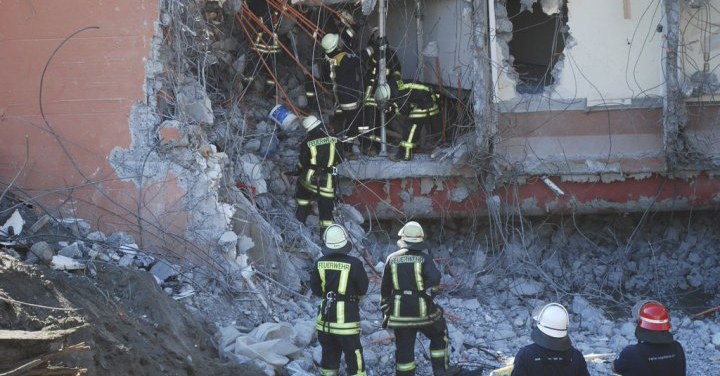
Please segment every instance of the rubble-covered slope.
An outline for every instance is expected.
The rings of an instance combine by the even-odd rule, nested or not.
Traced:
[[[88,369],[87,375],[229,375],[258,375],[252,366],[221,362],[211,337],[213,330],[206,322],[199,321],[190,315],[183,305],[168,297],[159,287],[150,273],[125,269],[110,265],[99,265],[97,279],[91,279],[81,274],[70,274],[53,271],[43,266],[30,266],[4,254],[0,254],[0,330],[43,331],[72,328],[87,324],[67,339],[68,344],[85,342],[89,350],[74,353],[61,360],[63,364]],[[78,309],[75,311],[62,311],[8,302],[7,299],[62,309]],[[18,364],[10,364],[0,360],[0,372]],[[20,346],[16,342],[10,346]]]

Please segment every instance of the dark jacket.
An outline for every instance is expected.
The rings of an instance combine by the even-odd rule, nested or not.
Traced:
[[[367,293],[369,282],[362,263],[358,258],[341,253],[330,253],[317,260],[311,273],[310,286],[314,295],[322,298],[316,321],[316,329],[322,332],[340,335],[360,334],[359,299]]]
[[[441,279],[441,275],[434,262],[428,254],[422,251],[424,244],[408,244],[408,249],[402,249],[392,254],[387,258],[383,273],[381,288],[382,305],[387,305],[387,312],[389,316],[388,327],[393,328],[426,326],[441,318],[443,313],[442,309],[433,302],[433,295],[438,290]]]
[[[323,126],[319,126],[307,133],[306,138],[300,143],[300,154],[297,168],[300,174],[298,182],[311,191],[324,197],[335,198],[335,188],[334,183],[333,168],[339,164],[342,160],[341,149],[338,139],[326,132],[326,130]]]
[[[412,82],[408,83],[396,78],[388,80],[391,90],[392,104],[397,114],[412,118],[423,118],[435,115],[439,113],[439,95],[435,93],[432,88],[424,84]]]
[[[365,89],[364,96],[364,105],[375,106],[374,94],[377,86],[378,68],[380,55],[378,43],[369,43],[367,47],[362,52],[362,58],[364,70],[363,77],[363,84]],[[386,68],[385,72],[388,82],[401,78],[401,68],[399,60],[395,51],[386,47]]]
[[[648,375],[657,376],[686,376],[686,361],[683,348],[676,340],[671,343],[666,344],[642,342],[625,347],[617,358],[613,363],[613,367],[616,373],[625,376],[644,376]]]
[[[344,111],[354,110],[359,108],[363,91],[361,73],[361,62],[357,55],[350,52],[340,51],[329,56],[328,60],[328,70],[333,89],[340,108]]]
[[[535,343],[520,349],[515,358],[514,363],[514,368],[510,376],[589,376],[586,361],[580,351],[571,346],[567,350],[561,351],[556,351],[547,349]]]

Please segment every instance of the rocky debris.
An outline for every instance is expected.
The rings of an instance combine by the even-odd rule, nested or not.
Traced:
[[[176,96],[179,113],[179,118],[182,120],[210,124],[214,124],[214,115],[211,101],[204,87],[199,82],[192,78],[188,77],[180,78],[179,87]]]
[[[49,264],[55,254],[53,249],[47,242],[41,241],[32,245],[31,249],[28,253],[26,260],[27,263],[36,263],[41,262],[45,264]]]
[[[83,269],[87,266],[85,264],[77,261],[69,257],[63,256],[61,255],[57,255],[52,258],[50,266],[53,270],[62,270],[66,271],[79,270]]]
[[[59,255],[64,256],[68,258],[81,258],[83,255],[83,251],[82,251],[78,242],[73,242],[73,243],[62,248],[58,253]]]

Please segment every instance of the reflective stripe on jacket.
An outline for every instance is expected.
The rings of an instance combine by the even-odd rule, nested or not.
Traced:
[[[439,286],[441,275],[434,262],[429,255],[420,251],[403,249],[390,255],[387,260],[384,270],[381,287],[381,299],[389,305],[389,315],[388,328],[427,326],[442,316],[442,309],[434,304],[432,297],[428,295],[428,291],[435,292]]]
[[[330,198],[335,198],[335,190],[333,170],[341,161],[340,150],[341,148],[337,146],[338,139],[330,135],[324,134],[324,127],[319,126],[311,131],[301,145],[300,155],[298,166],[301,172],[301,177],[298,182],[308,190],[323,197]]]
[[[351,335],[360,333],[359,299],[367,293],[369,282],[362,263],[358,258],[343,254],[331,254],[322,257],[316,261],[311,274],[310,284],[313,294],[322,298],[316,321],[316,330],[327,333],[341,335]],[[333,301],[328,299],[328,293],[336,297]]]

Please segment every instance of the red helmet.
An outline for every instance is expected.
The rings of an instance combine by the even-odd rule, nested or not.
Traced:
[[[639,307],[636,317],[638,321],[639,326],[650,331],[666,331],[670,330],[671,326],[668,310],[660,303],[656,301],[645,301],[638,305]]]

